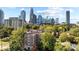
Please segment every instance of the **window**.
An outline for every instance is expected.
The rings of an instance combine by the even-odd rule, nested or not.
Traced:
[[[30,50],[30,47],[28,47],[28,50]]]

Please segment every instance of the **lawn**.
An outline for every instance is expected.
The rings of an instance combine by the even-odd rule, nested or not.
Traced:
[[[9,42],[5,42],[0,40],[0,50],[9,50]],[[1,49],[1,47],[2,47],[2,48]]]

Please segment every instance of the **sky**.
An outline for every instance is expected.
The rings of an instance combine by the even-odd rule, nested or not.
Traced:
[[[55,20],[55,18],[59,18],[59,23],[67,21],[66,20],[66,11],[69,10],[70,12],[70,21],[71,23],[75,23],[79,21],[79,8],[77,7],[33,7],[34,11],[34,14],[38,15],[36,16],[41,15],[42,15],[45,19],[48,15],[50,19],[51,18],[53,17]],[[4,18],[7,19],[10,17],[18,17],[20,14],[21,10],[25,10],[26,12],[26,21],[28,22],[29,21],[30,7],[0,7],[0,9],[2,9],[4,13]]]

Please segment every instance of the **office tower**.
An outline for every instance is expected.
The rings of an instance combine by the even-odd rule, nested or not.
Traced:
[[[35,21],[37,21],[37,17],[34,13],[33,15],[33,24],[34,24],[38,23]]]
[[[30,19],[29,21],[32,25],[33,21],[33,8],[31,8],[30,11]]]
[[[20,14],[19,19],[23,22],[21,23],[26,24],[26,14],[25,10],[22,10]]]
[[[23,19],[21,20],[26,21],[26,14],[25,10],[22,10],[20,14],[19,19]]]
[[[33,8],[31,8],[30,11],[30,18],[29,23],[32,24],[36,24],[37,17],[34,13]]]
[[[53,24],[55,23],[54,18],[52,18],[50,23]]]
[[[70,23],[70,11],[66,11],[66,21],[69,26]]]
[[[24,25],[23,20],[18,18],[19,17],[10,17],[9,19],[5,19],[4,23],[5,21],[4,25],[7,27],[10,27],[16,29],[22,27]]]
[[[38,26],[39,25],[42,24],[43,20],[41,15],[39,15],[37,21]]]
[[[0,24],[3,24],[4,14],[4,13],[0,8]]]
[[[5,19],[4,21],[4,25],[5,27],[9,27],[9,19]]]
[[[56,18],[55,20],[55,24],[59,24],[59,18]]]

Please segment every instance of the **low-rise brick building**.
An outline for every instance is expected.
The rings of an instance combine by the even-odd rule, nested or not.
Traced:
[[[25,33],[24,38],[24,44],[23,48],[26,50],[37,50],[40,38],[40,33],[43,31],[37,30],[29,30],[29,31]]]

